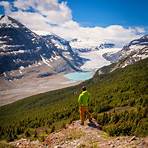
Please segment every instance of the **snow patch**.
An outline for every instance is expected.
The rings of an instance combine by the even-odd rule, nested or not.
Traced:
[[[24,66],[20,66],[19,70],[20,69],[21,70],[25,69]]]
[[[62,44],[58,41],[53,39],[51,39],[52,43],[58,48],[63,50],[67,50],[67,47]]]
[[[0,25],[1,27],[4,23],[7,27],[12,27],[12,26],[16,28],[20,27],[15,23],[12,22],[8,17],[9,16],[4,16],[0,21]]]
[[[8,42],[5,41],[0,41],[0,44],[4,44]]]
[[[50,67],[53,67],[47,62],[50,62],[41,55],[40,56],[41,58],[44,63]]]
[[[7,77],[6,73],[4,71],[3,75],[4,73],[4,77]]]
[[[148,55],[144,54],[139,56],[143,59],[148,58]]]
[[[25,50],[18,50],[17,53],[25,53]]]
[[[39,61],[38,64],[38,65],[42,65]]]
[[[19,73],[22,74],[22,72],[23,71],[19,70]]]

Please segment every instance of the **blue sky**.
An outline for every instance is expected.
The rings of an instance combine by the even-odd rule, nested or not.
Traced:
[[[114,24],[117,24],[122,25],[126,27],[131,26],[148,26],[148,15],[147,11],[148,7],[148,0],[68,0],[67,2],[68,6],[72,9],[73,18],[81,24],[85,26],[95,26],[97,25],[102,26],[106,26]]]
[[[127,27],[131,26],[148,27],[148,13],[146,12],[147,10],[148,4],[148,0],[68,0],[64,0],[65,1],[66,1],[68,6],[69,6],[72,11],[73,20],[77,21],[78,22],[83,26],[98,26],[96,25],[102,26],[106,26],[110,25],[117,24]],[[4,12],[4,8],[2,7],[0,7],[0,14],[3,14]],[[7,1],[12,2],[16,0],[4,0]],[[59,0],[59,2],[64,1],[62,0]]]
[[[0,14],[5,14],[10,16],[16,19],[29,28],[33,31],[39,34],[50,34],[54,33],[68,40],[76,38],[83,42],[82,46],[91,46],[100,42],[110,42],[118,44],[118,46],[122,46],[126,44],[133,39],[138,38],[148,33],[148,13],[146,13],[148,4],[148,0],[4,0],[6,1],[0,0]]]

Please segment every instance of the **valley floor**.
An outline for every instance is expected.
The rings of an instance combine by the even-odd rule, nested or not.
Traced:
[[[9,83],[7,88],[7,82],[3,80],[0,80],[0,84],[1,88],[0,93],[0,106],[2,106],[16,101],[24,98],[27,97],[41,93],[47,92],[48,91],[55,90],[71,86],[75,85],[80,83],[80,81],[74,82],[75,81],[71,81],[65,77],[64,78],[64,74],[59,74],[51,76],[44,78],[40,78],[32,77],[20,80],[15,80]],[[10,84],[11,83],[11,86]],[[5,89],[2,89],[3,88]]]

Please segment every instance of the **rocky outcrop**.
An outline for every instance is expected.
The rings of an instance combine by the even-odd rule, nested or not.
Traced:
[[[45,140],[46,141],[40,142],[38,140],[36,141],[32,141],[24,139],[13,142],[11,144],[18,148],[26,147],[35,148],[37,147],[42,148],[47,148],[45,147],[52,148],[74,148],[79,147],[90,148],[94,147],[99,148],[97,147],[106,148],[125,148],[129,147],[142,148],[147,148],[148,144],[148,138],[139,138],[135,136],[131,137],[129,136],[111,137],[101,130],[100,126],[97,124],[95,120],[94,119],[92,123],[90,123],[87,121],[86,121],[84,126],[82,126],[80,125],[80,121],[76,121],[69,125],[68,125],[63,129],[62,129],[58,132],[56,132],[49,134]]]

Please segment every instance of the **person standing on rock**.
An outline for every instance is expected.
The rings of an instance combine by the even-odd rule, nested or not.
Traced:
[[[92,121],[91,114],[89,112],[88,108],[90,101],[90,94],[87,90],[85,86],[83,86],[82,89],[81,95],[80,93],[78,100],[79,106],[80,115],[81,125],[84,125],[85,115],[86,113],[87,115],[87,116],[90,122]]]

